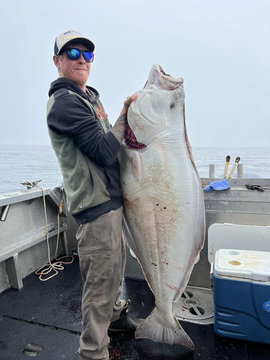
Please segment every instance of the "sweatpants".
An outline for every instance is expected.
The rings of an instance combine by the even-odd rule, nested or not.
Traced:
[[[80,360],[86,360],[109,359],[108,346],[110,340],[107,333],[110,322],[115,321],[119,318],[121,312],[125,307],[125,300],[119,300],[126,259],[125,246],[122,235],[122,219],[123,207],[113,210],[99,217],[92,222],[80,225],[76,235],[78,243],[78,252],[80,265],[80,269],[83,281],[82,308],[83,330],[80,339],[80,346],[78,350]]]

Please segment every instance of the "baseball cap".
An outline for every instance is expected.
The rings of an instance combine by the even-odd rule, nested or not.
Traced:
[[[85,37],[80,33],[76,31],[72,30],[68,30],[68,31],[62,33],[56,37],[55,41],[54,50],[54,54],[58,56],[60,52],[64,46],[68,44],[74,42],[72,43],[78,42],[86,46],[89,50],[89,51],[93,52],[95,48],[95,46],[92,41]]]

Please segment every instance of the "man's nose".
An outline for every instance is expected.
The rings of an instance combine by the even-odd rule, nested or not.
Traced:
[[[86,63],[85,59],[84,58],[82,53],[81,53],[79,58],[78,61],[78,62],[82,63]]]

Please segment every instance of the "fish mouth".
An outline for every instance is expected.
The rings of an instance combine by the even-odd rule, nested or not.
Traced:
[[[173,79],[171,76],[171,75],[165,73],[165,72],[161,66],[159,65],[158,64],[158,69],[161,74],[165,75],[165,76]]]
[[[182,77],[175,78],[170,75],[165,73],[165,72],[159,64],[155,64],[153,67],[148,79],[144,87],[145,88],[149,87],[150,85],[154,85],[160,89],[161,90],[173,91],[177,89],[182,85],[184,81]]]
[[[146,146],[146,145],[138,142],[135,135],[128,124],[127,122],[126,126],[124,138],[124,142],[127,147],[133,150],[139,150],[147,147]]]

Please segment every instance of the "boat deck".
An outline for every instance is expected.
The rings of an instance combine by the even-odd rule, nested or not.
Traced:
[[[9,289],[0,294],[0,360],[26,360],[31,357],[41,360],[77,359],[77,351],[80,333],[82,331],[81,312],[80,313],[82,284],[77,257],[74,263],[70,265],[65,265],[65,270],[50,280],[45,282],[40,281],[36,275],[32,274],[24,280],[24,286],[22,290]],[[144,360],[148,359],[177,360],[232,360],[236,359],[247,360],[265,360],[270,359],[270,345],[242,341],[231,339],[221,338],[215,335],[213,325],[199,325],[181,321],[181,325],[192,339],[195,345],[194,352],[180,345],[170,345],[153,342],[147,339],[135,340],[132,335],[121,333],[109,333],[111,340],[111,360]],[[146,318],[154,307],[154,298],[145,281],[125,279],[123,285],[122,298],[131,299],[130,314],[137,318]]]

